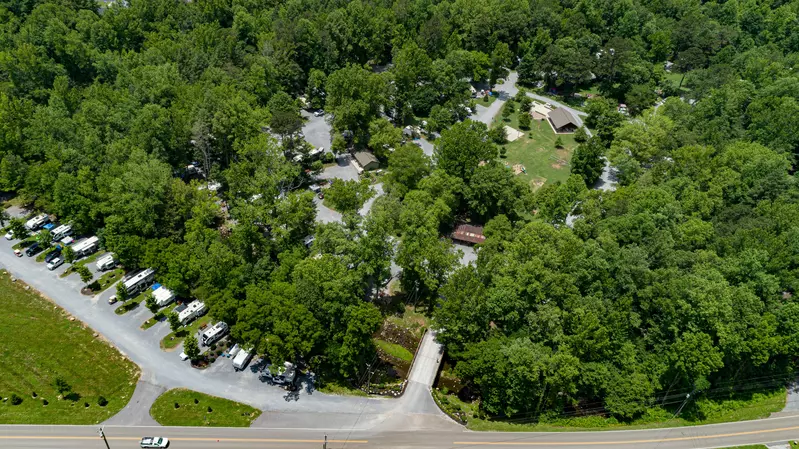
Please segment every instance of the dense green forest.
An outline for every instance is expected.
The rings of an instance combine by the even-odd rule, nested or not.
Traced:
[[[136,0],[114,2],[2,0],[0,8],[0,189],[86,233],[96,233],[127,268],[154,267],[159,281],[181,295],[207,300],[213,316],[231,324],[233,336],[275,359],[304,360],[325,377],[357,380],[375,353],[371,337],[383,320],[374,287],[388,282],[392,258],[402,270],[401,282],[406,298],[431,310],[459,375],[472,384],[486,413],[518,417],[594,403],[618,418],[632,418],[685,392],[729,396],[745,386],[773,386],[793,375],[799,349],[799,305],[796,296],[799,255],[799,195],[792,169],[799,143],[799,1],[599,0],[366,0],[362,1]],[[491,84],[516,69],[521,83],[566,93],[589,87],[602,95],[585,106],[593,136],[577,147],[570,180],[532,191],[494,160],[498,151],[485,124],[465,120],[470,82]],[[355,214],[368,195],[358,182],[333,184],[332,199],[344,213],[343,223],[316,224],[313,194],[302,188],[321,167],[293,163],[283,151],[308,152],[300,136],[299,96],[330,114],[336,150],[371,147],[387,168],[384,191],[365,218]],[[474,265],[462,267],[447,234],[455,222],[468,218],[484,224],[487,238]],[[400,146],[399,125],[423,116],[440,133],[432,161],[415,145]],[[614,192],[592,190],[606,156],[617,169],[621,187]],[[199,180],[185,169],[195,160],[206,176]],[[627,102],[632,118],[617,113],[617,102]],[[222,184],[218,195],[206,188],[208,180]],[[302,243],[308,234],[317,237],[310,249]]]

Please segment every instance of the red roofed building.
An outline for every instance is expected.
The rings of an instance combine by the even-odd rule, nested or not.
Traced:
[[[483,234],[483,228],[479,226],[475,226],[466,224],[461,224],[456,226],[451,236],[452,239],[458,241],[473,244],[483,243],[486,238]]]

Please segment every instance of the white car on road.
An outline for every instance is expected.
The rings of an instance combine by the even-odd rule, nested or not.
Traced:
[[[322,110],[316,110],[313,115],[316,117],[320,117],[324,115],[326,113]]]
[[[9,230],[4,236],[6,240],[11,240],[14,238],[13,231],[14,230]]]
[[[64,261],[61,257],[57,257],[53,259],[47,264],[47,269],[51,271],[58,267],[64,263]]]
[[[159,437],[143,437],[140,442],[140,448],[165,448],[169,446],[169,441],[167,438]]]

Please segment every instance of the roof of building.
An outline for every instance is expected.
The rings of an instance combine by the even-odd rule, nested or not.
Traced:
[[[550,111],[548,116],[555,128],[561,128],[570,124],[578,128],[579,124],[571,113],[564,108],[560,107]]]
[[[364,151],[359,152],[355,152],[354,156],[357,162],[363,167],[371,163],[378,163],[377,158],[370,152]]]
[[[551,109],[542,103],[534,102],[531,108],[531,111],[542,115],[546,117],[550,113]]]
[[[466,224],[459,224],[452,233],[452,239],[478,244],[476,243],[482,243],[486,238],[483,234],[483,228],[479,226],[475,226]]]

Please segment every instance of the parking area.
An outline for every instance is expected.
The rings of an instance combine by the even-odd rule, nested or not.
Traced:
[[[316,117],[310,112],[303,110],[301,114],[306,121],[303,126],[302,131],[306,141],[307,141],[316,148],[323,147],[328,151],[330,151],[331,141],[331,128],[326,120],[326,116]]]

